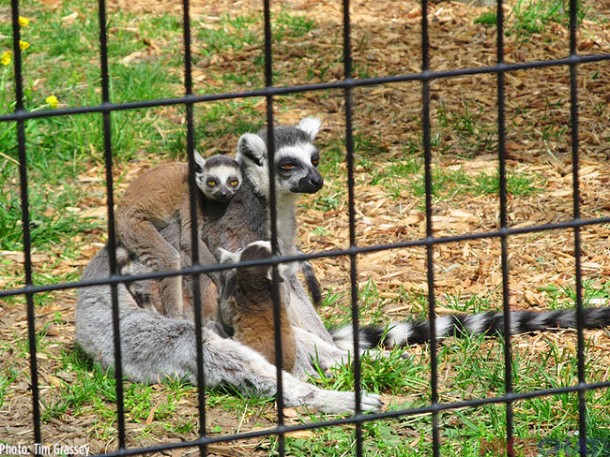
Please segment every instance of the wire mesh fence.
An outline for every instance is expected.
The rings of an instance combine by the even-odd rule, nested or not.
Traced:
[[[198,448],[203,455],[212,444],[262,436],[276,436],[278,440],[277,455],[287,455],[284,442],[286,433],[344,424],[352,424],[355,431],[354,455],[366,455],[362,426],[373,421],[429,414],[431,420],[430,431],[431,455],[441,455],[442,441],[438,417],[445,411],[495,404],[505,407],[505,454],[514,456],[515,428],[513,410],[515,401],[574,392],[578,397],[578,455],[597,455],[587,430],[587,392],[608,387],[610,382],[588,383],[585,366],[584,309],[582,267],[581,231],[585,228],[610,223],[610,217],[582,218],[579,171],[579,98],[578,71],[580,66],[610,60],[610,54],[581,54],[577,47],[578,15],[579,7],[577,0],[569,1],[569,55],[560,59],[505,63],[505,7],[500,1],[496,9],[497,25],[495,55],[496,65],[436,71],[430,66],[429,5],[427,0],[421,1],[421,54],[420,71],[389,76],[355,77],[352,61],[350,1],[343,0],[342,37],[342,75],[332,82],[288,86],[274,84],[273,17],[269,0],[263,3],[264,29],[264,88],[230,93],[198,94],[193,90],[191,4],[186,0],[182,3],[184,89],[181,97],[123,102],[113,102],[109,73],[108,50],[107,6],[105,0],[98,2],[101,102],[93,106],[63,108],[51,111],[31,111],[23,106],[24,97],[19,0],[11,0],[12,37],[14,62],[14,111],[0,116],[0,122],[14,123],[16,130],[21,197],[24,261],[24,287],[1,291],[0,297],[23,296],[26,300],[32,408],[33,444],[46,442],[42,432],[40,381],[37,362],[35,297],[38,293],[108,284],[112,290],[116,393],[117,449],[108,451],[109,455],[140,455],[183,448]],[[349,267],[352,327],[355,338],[353,352],[354,388],[357,407],[354,416],[296,425],[284,423],[282,387],[283,371],[277,368],[277,423],[273,429],[218,436],[207,435],[204,368],[204,352],[201,313],[196,312],[198,384],[199,439],[177,443],[164,443],[153,447],[137,448],[127,446],[123,384],[122,357],[117,285],[127,280],[119,275],[114,253],[116,249],[113,176],[113,117],[116,112],[168,106],[182,106],[185,110],[186,142],[190,169],[194,169],[196,106],[211,102],[258,97],[264,98],[270,151],[269,172],[273,177],[273,143],[274,107],[278,97],[326,90],[342,90],[345,129],[346,179],[348,206],[349,247],[328,253],[317,252],[302,256],[297,259],[314,259],[335,256],[349,258]],[[577,330],[577,383],[571,386],[516,393],[513,388],[511,337],[504,337],[504,394],[456,402],[442,402],[439,397],[438,353],[435,280],[435,249],[444,244],[483,239],[498,239],[501,245],[503,335],[511,335],[509,255],[509,240],[516,235],[567,229],[573,230],[576,326]],[[33,278],[31,235],[32,218],[29,212],[30,185],[28,180],[27,123],[34,119],[83,115],[89,113],[101,116],[102,121],[106,182],[110,276],[101,280],[37,285]],[[430,402],[427,406],[364,415],[360,406],[362,381],[360,369],[358,255],[400,248],[424,248],[426,253],[430,350]],[[425,238],[394,242],[381,245],[359,245],[357,240],[356,181],[353,92],[358,89],[407,82],[419,84],[421,91],[421,133],[424,164],[425,210]],[[431,112],[431,84],[462,76],[489,75],[494,76],[496,92],[499,229],[451,236],[436,236],[434,221],[434,196]],[[509,225],[508,205],[505,101],[506,75],[521,70],[531,70],[548,67],[567,67],[569,72],[571,156],[573,216],[568,221],[518,227]],[[276,200],[270,199],[270,236],[277,254]],[[197,278],[199,274],[214,270],[214,267],[192,267],[184,272]],[[275,268],[275,307],[279,310],[278,276]],[[196,219],[195,193],[191,192],[191,218]],[[276,338],[276,354],[282,354],[281,340]],[[270,196],[275,194],[275,179],[270,179]],[[198,287],[194,287],[195,301],[201,307]],[[193,224],[191,236],[194,246],[198,234]],[[279,312],[275,312],[275,327],[279,328]],[[35,449],[37,455],[49,454],[43,449]],[[142,278],[159,278],[160,274],[150,274]],[[280,261],[276,258],[270,263],[277,266]],[[197,252],[192,260],[197,264]]]

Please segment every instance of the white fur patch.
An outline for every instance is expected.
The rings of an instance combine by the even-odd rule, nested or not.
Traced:
[[[266,163],[267,155],[267,149],[266,145],[264,141],[259,135],[251,133],[244,133],[240,139],[238,145],[238,161],[242,156],[241,152],[243,144],[247,145],[247,147],[256,158],[261,162]]]
[[[270,241],[261,240],[250,243],[248,246],[258,246],[266,249],[269,250],[270,253],[272,249]]]
[[[197,150],[194,150],[194,158],[197,164],[198,164],[203,168],[205,164],[205,160],[200,154]]]
[[[300,121],[297,128],[305,132],[309,135],[312,140],[316,137],[319,131],[321,125],[321,121],[317,118],[313,118],[309,117],[311,118],[306,118]]]
[[[466,317],[464,322],[468,333],[475,335],[477,334],[481,334],[485,329],[488,321],[485,314],[481,313]]]
[[[219,258],[219,262],[222,264],[231,263],[235,263],[239,262],[240,256],[242,251],[241,250],[234,253],[227,250],[223,248],[219,247],[218,250]]]
[[[240,137],[237,149],[237,154],[236,159],[241,164],[246,163],[246,173],[255,187],[256,192],[263,196],[268,200],[269,195],[269,180],[267,160],[267,151],[266,144],[260,136],[250,133],[245,133]],[[252,162],[252,159],[243,154],[242,149],[246,148],[260,161],[261,165]]]
[[[348,325],[336,330],[332,332],[332,336],[336,346],[340,349],[348,351],[353,350],[353,332],[352,327]]]
[[[227,182],[229,178],[234,178],[240,176],[240,172],[239,168],[235,166],[225,165],[219,165],[207,170],[207,175],[217,178],[219,182],[223,183],[223,184]]]
[[[294,146],[285,146],[277,150],[275,155],[275,159],[276,163],[280,160],[286,158],[293,158],[297,161],[304,163],[308,166],[312,166],[312,157],[316,150],[315,146],[310,143],[300,143]]]
[[[442,338],[447,336],[447,331],[451,328],[453,320],[450,316],[442,316],[436,318],[435,323],[435,335],[437,339]]]
[[[389,347],[400,346],[404,346],[408,345],[408,340],[411,334],[411,325],[407,322],[402,323],[398,323],[392,326],[388,332],[386,338],[386,346]]]

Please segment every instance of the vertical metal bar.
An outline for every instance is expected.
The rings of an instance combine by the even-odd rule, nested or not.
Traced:
[[[277,256],[280,252],[278,244],[276,188],[275,175],[275,150],[274,127],[274,97],[268,93],[266,100],[267,142],[268,153],[269,193],[269,202],[270,232],[273,256]],[[273,265],[272,274],[272,296],[274,321],[275,353],[277,389],[276,400],[278,408],[278,428],[282,429],[285,425],[284,418],[283,383],[281,331],[279,277],[277,265]],[[267,89],[273,87],[273,54],[272,43],[273,37],[271,21],[270,0],[264,0],[264,45],[265,67],[265,85]],[[278,435],[278,452],[280,457],[286,454],[284,433],[280,431]]]
[[[116,239],[114,217],[113,177],[111,117],[111,110],[103,111],[103,128],[107,194],[108,224],[108,243],[110,275],[114,277],[117,273],[116,254]],[[115,379],[116,383],[118,442],[119,449],[125,449],[126,443],[124,399],[123,384],[122,355],[120,335],[120,320],[117,285],[110,284],[113,318],[113,328],[115,363]],[[102,100],[102,106],[110,103],[108,60],[107,25],[106,6],[105,0],[98,0],[99,33]]]
[[[353,133],[352,106],[352,89],[349,84],[352,80],[351,22],[350,17],[350,0],[343,0],[343,44],[344,80],[347,84],[344,89],[346,129],[345,133],[347,172],[349,239],[350,248],[357,247],[355,221],[356,217],[355,204],[354,154],[355,150]],[[357,280],[357,254],[350,254],[350,276],[352,331],[354,336],[353,347],[353,361],[355,398],[356,402],[355,415],[362,414],[361,406],[362,388],[360,357],[359,326],[359,315],[358,302],[359,296]],[[355,422],[356,456],[363,456],[363,441],[362,422]]]
[[[432,220],[433,212],[432,191],[433,193],[432,171],[431,132],[430,109],[430,80],[425,78],[422,82],[422,126],[425,167],[425,186],[426,236],[428,240],[433,240],[433,224]],[[431,400],[432,407],[438,404],[438,379],[435,304],[434,247],[431,243],[426,246],[427,264],[427,277],[429,305],[428,309],[430,330]],[[422,21],[421,25],[422,53],[422,72],[425,76],[429,69],[430,60],[429,55],[430,46],[428,24],[428,0],[422,0]],[[440,441],[438,412],[433,410],[432,417],[433,456],[438,457],[440,453]]]
[[[33,285],[30,224],[27,169],[27,158],[25,128],[25,121],[19,119],[16,124],[16,131],[18,147],[22,218],[24,259],[24,277],[26,287]],[[32,401],[32,415],[34,435],[34,443],[42,443],[40,402],[37,363],[35,316],[34,298],[32,293],[26,293],[27,324],[28,332]],[[22,73],[22,58],[20,45],[19,0],[12,0],[12,20],[15,92],[15,113],[24,111],[23,101],[24,97]]]
[[[194,274],[192,278],[194,317],[197,365],[198,408],[199,418],[199,437],[203,439],[206,435],[205,384],[202,309],[200,279],[200,274]],[[192,248],[191,257],[193,265],[199,263],[198,234],[198,222],[197,201],[199,193],[195,178],[195,163],[194,156],[195,144],[193,102],[185,102],[187,136],[187,147],[189,195],[191,226],[191,244]],[[190,4],[189,0],[183,0],[183,32],[184,54],[184,88],[186,97],[193,95],[191,41]],[[202,456],[207,454],[207,446],[203,444],[198,448]]]
[[[508,219],[507,212],[506,148],[505,121],[505,95],[504,91],[505,75],[504,71],[497,71],[497,100],[498,132],[499,182],[500,226],[501,231],[507,228]],[[513,392],[512,377],[512,364],[511,327],[509,274],[508,251],[508,239],[507,235],[500,236],[501,246],[502,291],[503,303],[504,332],[505,394],[510,397]],[[497,65],[501,67],[504,63],[504,19],[503,0],[497,0]],[[514,457],[513,415],[513,404],[510,400],[505,403],[506,407],[506,436],[507,456]]]
[[[570,111],[573,177],[573,221],[577,221],[581,218],[580,203],[579,170],[579,124],[578,101],[578,75],[577,60],[573,59],[570,65]],[[574,226],[574,235],[575,275],[576,305],[577,347],[577,359],[578,383],[580,387],[584,387],[586,382],[584,351],[585,346],[583,329],[584,319],[582,290],[581,247],[581,232],[580,227]],[[587,430],[586,426],[587,412],[585,390],[578,390],[579,427],[579,452],[581,456],[587,455]],[[570,21],[569,25],[570,31],[569,39],[570,45],[570,57],[577,58],[577,16],[579,4],[577,0],[570,0]]]

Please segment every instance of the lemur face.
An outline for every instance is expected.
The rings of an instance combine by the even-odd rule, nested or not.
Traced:
[[[242,179],[240,167],[236,160],[223,155],[216,155],[204,160],[195,150],[195,158],[196,162],[195,173],[196,182],[206,198],[222,202],[227,202],[231,200],[241,185]]]
[[[323,179],[317,168],[319,163],[319,153],[316,147],[311,143],[303,143],[293,146],[285,146],[277,150],[275,159],[276,167],[276,177],[278,184],[290,192],[295,193],[314,193],[321,189],[323,185]]]
[[[320,128],[320,120],[313,118],[306,118],[296,126],[278,126],[274,128],[275,166],[276,189],[278,193],[315,193],[322,188],[324,181],[318,170],[320,155],[313,142]],[[267,136],[267,130],[263,129],[257,134],[245,134],[240,139],[238,147],[238,161],[246,165],[245,169],[261,194],[267,195],[269,191]]]

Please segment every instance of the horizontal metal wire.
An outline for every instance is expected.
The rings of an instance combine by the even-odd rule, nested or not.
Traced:
[[[226,443],[237,440],[266,437],[284,433],[318,429],[353,424],[357,422],[371,422],[383,420],[395,420],[409,416],[445,412],[461,409],[475,408],[485,406],[505,404],[507,402],[513,402],[527,400],[534,398],[576,393],[594,390],[610,388],[610,381],[545,389],[492,397],[479,398],[465,401],[459,401],[447,403],[437,403],[433,405],[395,410],[374,414],[370,413],[360,415],[286,426],[243,432],[221,436],[210,436],[200,439],[175,443],[169,443],[156,446],[134,448],[121,451],[110,452],[104,455],[110,457],[129,456],[187,447],[194,447],[204,444]]]
[[[525,227],[511,228],[443,237],[432,237],[386,244],[382,245],[360,246],[355,246],[351,248],[294,255],[290,256],[277,256],[259,260],[240,262],[242,266],[275,265],[302,260],[307,260],[372,253],[387,250],[421,247],[490,238],[499,238],[503,236],[518,235],[547,231],[565,229],[610,223],[610,217],[583,219]],[[0,297],[20,295],[28,293],[37,293],[121,283],[135,280],[158,279],[169,276],[188,275],[228,270],[235,268],[237,264],[216,264],[186,267],[180,270],[165,272],[154,272],[136,275],[119,275],[93,280],[82,280],[57,284],[37,285],[32,285],[0,291]]]
[[[86,107],[60,108],[52,110],[31,112],[26,110],[17,110],[13,113],[0,115],[0,122],[52,117],[59,116],[120,111],[176,105],[258,97],[277,96],[287,95],[305,92],[374,86],[378,85],[414,81],[422,81],[472,75],[490,74],[573,64],[584,64],[610,60],[610,54],[596,54],[594,55],[581,55],[558,59],[502,64],[498,65],[437,71],[432,70],[416,73],[392,76],[387,76],[364,79],[346,79],[325,83],[308,84],[291,86],[276,86],[249,91],[199,95],[185,95],[181,97],[128,102],[106,103]]]

